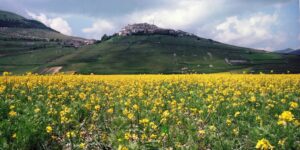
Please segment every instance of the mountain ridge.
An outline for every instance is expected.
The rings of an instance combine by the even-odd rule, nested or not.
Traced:
[[[33,28],[49,30],[50,31],[57,32],[59,32],[47,26],[40,22],[35,20],[27,19],[26,18],[11,12],[4,11],[0,10],[0,27],[17,28]]]
[[[277,53],[285,54],[289,54],[300,55],[300,49],[296,49],[288,48],[286,49],[274,51]]]

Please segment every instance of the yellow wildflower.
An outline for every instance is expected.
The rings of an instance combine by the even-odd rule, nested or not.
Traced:
[[[12,136],[13,139],[14,137],[14,140],[17,136],[17,134],[15,132]]]
[[[295,109],[298,108],[298,103],[294,102],[290,102],[290,107],[291,109]]]
[[[239,129],[238,128],[234,128],[233,131],[233,132],[235,136],[239,135]]]
[[[96,111],[99,111],[100,109],[100,105],[97,105],[94,107]]]
[[[113,110],[115,109],[111,108],[107,110],[107,113],[111,114],[115,111]]]
[[[257,97],[253,96],[250,98],[250,102],[256,102],[256,98]]]
[[[149,126],[150,125],[152,129],[156,130],[157,129],[157,125],[153,122],[150,122]]]
[[[287,124],[287,122],[282,120],[280,120],[276,123],[279,125],[286,126]]]
[[[15,108],[15,106],[14,105],[10,105],[9,109],[11,109],[11,110]]]
[[[130,133],[128,131],[126,134],[125,132],[124,138],[127,140],[129,140],[131,137]]]
[[[241,113],[239,111],[235,113],[234,116],[234,117],[238,117]]]
[[[138,138],[137,134],[132,134],[131,137],[133,140],[137,140]]]
[[[228,120],[227,118],[226,123],[229,127],[232,123],[233,122],[229,119]]]
[[[76,137],[76,136],[75,132],[71,131],[70,131],[66,133],[66,136],[69,138]]]
[[[208,127],[210,128],[209,129],[214,132],[215,132],[217,128],[213,125],[212,125]]]
[[[170,114],[168,110],[165,110],[162,115],[162,117],[168,117]]]
[[[149,119],[145,118],[139,121],[140,124],[145,124],[149,123]]]
[[[129,120],[134,120],[134,114],[133,113],[129,113],[127,116]]]
[[[15,111],[11,110],[9,113],[10,118],[11,117],[13,117],[17,116],[17,113]]]
[[[120,145],[119,144],[118,150],[129,150],[126,146]]]
[[[202,136],[205,135],[205,130],[200,129],[199,131],[198,129],[198,134]]]
[[[273,149],[273,147],[267,139],[263,138],[264,139],[259,140],[257,143],[255,148],[257,149],[264,150],[268,150]]]
[[[286,139],[285,137],[284,139],[282,139],[278,141],[278,145],[284,146]]]
[[[46,132],[49,133],[51,133],[53,129],[52,128],[51,126],[47,126],[46,128]]]
[[[294,123],[295,126],[300,126],[300,121],[299,120],[295,120]]]
[[[139,106],[136,104],[134,104],[133,107],[136,111],[137,110],[139,109]]]
[[[84,144],[86,143],[80,143],[79,146],[79,148],[84,149],[86,145]]]
[[[11,73],[6,71],[5,72],[4,71],[2,75],[4,76],[8,76],[12,74]]]
[[[0,93],[3,93],[6,88],[6,86],[2,85],[0,85]]]
[[[143,140],[147,139],[147,136],[144,132],[141,136],[142,141]]]
[[[294,115],[289,111],[285,111],[280,115],[279,116],[279,121],[277,122],[279,126],[280,125],[286,125],[288,121],[289,122],[290,122],[294,120]]]
[[[86,95],[84,93],[80,93],[79,96],[79,98],[83,100],[86,99]]]
[[[151,134],[150,137],[152,139],[156,139],[157,137],[157,135],[153,134]]]
[[[37,108],[35,109],[34,110],[35,114],[36,113],[40,112],[40,110],[41,109]]]

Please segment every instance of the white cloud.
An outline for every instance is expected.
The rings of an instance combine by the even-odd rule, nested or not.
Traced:
[[[272,47],[258,47],[255,49],[261,50],[270,51],[274,51],[274,48]]]
[[[48,18],[45,14],[41,13],[39,14],[35,14],[31,12],[27,12],[27,13],[30,17],[39,21],[43,23],[53,29],[62,33],[63,34],[67,35],[71,35],[72,34],[72,30],[67,21],[60,17],[50,18]]]
[[[153,23],[159,26],[169,28],[179,28],[183,29],[196,23],[204,20],[217,12],[224,2],[224,0],[212,0],[208,1],[200,0],[168,0],[170,5],[156,8],[148,9],[141,11],[134,12],[128,15],[126,18],[130,23],[143,22]],[[211,10],[215,10],[216,11],[211,11]]]
[[[102,35],[107,34],[113,34],[111,33],[115,32],[116,28],[114,24],[113,23],[106,20],[99,20],[95,21],[91,27],[86,28],[82,29],[82,32],[86,33],[89,38],[93,38],[97,39],[101,38]]]
[[[241,19],[236,16],[229,17],[223,22],[219,24],[215,27],[215,39],[220,41],[243,46],[252,46],[258,45],[264,42],[268,44],[273,43],[275,44],[271,46],[264,46],[269,48],[270,50],[272,46],[282,43],[286,40],[284,34],[282,33],[274,33],[274,29],[272,29],[278,20],[278,18],[276,14],[271,15],[260,13],[256,13],[258,14],[253,15],[248,18],[243,18]]]
[[[222,10],[221,7],[228,0],[209,0],[211,1],[203,0],[162,0],[160,6],[156,5],[155,6],[140,10],[137,10],[123,15],[110,18],[99,19],[93,23],[90,27],[82,29],[82,31],[86,37],[99,39],[103,34],[110,34],[118,31],[127,24],[140,23],[153,23],[158,26],[164,28],[169,28],[185,30],[193,32],[193,28],[199,24],[199,22],[204,23]]]

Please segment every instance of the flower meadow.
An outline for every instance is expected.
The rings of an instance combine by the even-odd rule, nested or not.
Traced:
[[[43,75],[30,74],[21,76],[13,76],[6,73],[0,79],[0,149],[117,149],[121,150],[136,149],[262,149],[300,149],[300,75],[249,75],[243,74],[239,75],[225,74],[195,75]]]

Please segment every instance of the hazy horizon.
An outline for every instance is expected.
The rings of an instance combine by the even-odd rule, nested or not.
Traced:
[[[102,1],[91,0],[87,1],[69,0],[64,1],[52,0],[0,0],[1,4],[0,9],[6,11],[10,11],[21,15],[28,18],[39,20],[48,26],[65,34],[87,38],[100,39],[103,34],[111,34],[117,32],[125,25],[135,23],[153,23],[160,27],[178,29],[193,33],[201,37],[213,39],[222,42],[239,46],[268,50],[276,50],[288,48],[300,49],[300,31],[299,0],[274,0],[270,1],[248,0],[155,0],[151,1],[141,0],[120,0]]]

